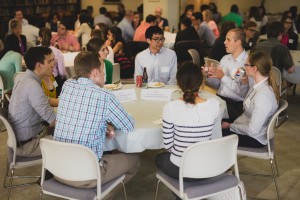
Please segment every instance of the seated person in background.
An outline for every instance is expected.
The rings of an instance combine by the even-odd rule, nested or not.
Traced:
[[[235,22],[237,27],[241,27],[243,23],[243,18],[239,13],[239,9],[237,5],[235,4],[234,3],[231,7],[230,12],[226,15],[222,17],[221,24],[222,24],[227,21],[231,21]]]
[[[256,52],[250,54],[245,64],[246,74],[254,79],[254,83],[246,96],[243,104],[244,106],[244,113],[239,117],[232,123],[222,122],[223,136],[226,136],[232,134],[237,134],[239,138],[238,146],[259,148],[264,147],[267,143],[267,127],[270,119],[274,114],[278,108],[279,93],[275,78],[272,72],[272,61],[270,57],[265,53],[261,52]]]
[[[39,31],[39,28],[30,24],[26,24],[28,25],[23,25],[22,28],[22,34],[26,37],[27,45],[27,49],[32,48],[30,47],[35,47],[37,45],[38,41],[39,33],[38,35]]]
[[[55,98],[56,98],[59,96],[63,85],[66,80],[67,75],[64,63],[64,58],[60,50],[50,44],[51,39],[52,35],[50,29],[46,28],[41,28],[39,32],[40,42],[41,46],[48,47],[51,49],[54,55],[55,60],[53,69],[52,70],[52,74],[55,79],[55,81],[51,81],[56,89],[56,97],[52,96],[50,97]],[[49,79],[48,82],[50,85],[50,77],[46,77]]]
[[[45,126],[43,127],[41,120],[48,122],[51,128],[55,125],[56,114],[51,106],[53,102],[53,99],[47,97],[44,92],[41,86],[42,78],[52,75],[52,69],[54,65],[54,55],[51,49],[46,47],[32,47],[25,55],[24,59],[27,67],[26,74],[19,81],[15,83],[9,105],[8,118],[16,135],[17,145],[17,150],[16,155],[24,157],[32,157],[41,155],[41,151],[39,145],[39,141],[40,139],[49,135],[49,128]]]
[[[257,39],[255,36],[256,32],[256,22],[250,21],[246,23],[245,24],[243,28],[246,36],[245,41],[246,42],[245,47],[246,52],[247,50],[251,50],[252,47],[256,45]]]
[[[215,38],[218,38],[219,36],[219,31],[218,27],[216,23],[213,19],[213,17],[212,13],[209,9],[205,9],[207,10],[202,11],[203,19],[203,21],[207,22],[208,25],[213,32],[215,36]]]
[[[98,27],[98,25],[95,26],[95,30],[94,28],[91,33],[91,38],[98,38],[104,41],[107,41],[108,27],[105,24],[102,23],[102,26],[105,27],[105,28],[102,28],[106,30],[106,26],[107,28],[107,31],[104,31]],[[114,63],[114,54],[113,50],[111,46],[107,45],[108,52],[109,52],[106,59],[108,60],[112,63]]]
[[[9,21],[8,26],[8,34],[11,34],[12,32],[11,28],[11,24],[12,20],[15,20],[20,22],[23,27],[23,25],[27,25],[29,24],[28,21],[28,19],[27,21],[24,17],[23,19],[23,14],[21,9],[20,8],[16,8],[18,9],[14,10],[14,18]]]
[[[80,51],[80,45],[75,35],[74,35],[69,32],[68,32],[66,27],[68,23],[64,21],[61,21],[60,20],[57,34],[53,34],[51,41],[51,45],[54,46],[56,46],[56,42],[57,43],[60,50],[63,51],[72,51],[70,52],[76,51]]]
[[[220,109],[219,103],[215,98],[204,99],[198,96],[200,87],[203,83],[203,76],[200,68],[196,65],[190,62],[185,62],[179,69],[176,76],[178,85],[183,93],[183,97],[177,100],[169,102],[164,106],[162,119],[163,121],[163,136],[164,146],[167,151],[159,154],[156,157],[156,166],[169,176],[174,178],[179,179],[179,168],[182,154],[189,146],[195,143],[212,139],[212,133],[217,126],[216,121],[219,115]]]
[[[199,42],[199,36],[197,32],[192,26],[192,22],[190,18],[184,17],[186,18],[182,18],[181,23],[181,27],[179,32],[177,33],[175,41],[175,45],[174,46],[180,41],[191,40],[198,40]]]
[[[14,84],[14,77],[15,73],[23,71],[22,70],[22,58],[21,54],[18,53],[13,51],[8,51],[4,46],[3,42],[0,39],[0,75],[2,79],[4,86],[4,91],[12,89]]]
[[[284,32],[282,38],[281,43],[289,48],[289,50],[297,50],[298,44],[298,34],[297,34],[294,32],[293,21],[291,17],[287,16],[286,16],[282,19],[281,23],[282,22],[284,26]]]
[[[134,70],[134,66],[133,62],[130,57],[127,47],[126,43],[122,37],[122,32],[120,28],[118,27],[113,27],[109,29],[108,34],[108,41],[105,43],[112,47],[114,55],[114,62],[120,64],[121,72],[121,78],[133,78]]]
[[[122,32],[122,36],[124,40],[126,43],[133,40],[134,35],[134,30],[131,24],[134,16],[133,11],[129,10],[127,11],[126,12],[124,18],[123,17],[122,21],[116,26],[120,28]]]
[[[141,41],[146,42],[146,40],[145,33],[147,29],[151,26],[155,26],[156,24],[156,17],[153,15],[148,15],[146,18],[146,22],[141,24],[142,25],[139,25],[135,31],[135,32],[134,36],[133,41]]]
[[[90,51],[95,53],[99,55],[99,59],[103,62],[104,68],[104,72],[105,72],[104,76],[105,84],[111,84],[112,82],[113,66],[111,62],[107,60],[106,60],[108,53],[108,49],[104,41],[98,38],[92,38],[87,44],[87,51]]]
[[[244,64],[248,56],[247,52],[245,51],[243,46],[245,41],[245,34],[243,30],[239,28],[236,28],[231,30],[227,33],[225,42],[226,52],[230,54],[223,56],[220,62],[220,66],[208,66],[210,69],[213,68],[212,75],[209,70],[208,74],[207,83],[213,87],[218,88],[217,94],[224,100],[226,101],[229,117],[228,121],[232,122],[243,113],[243,101],[249,89],[249,85],[246,77],[241,74],[239,74],[239,70],[244,67]]]
[[[288,47],[280,43],[282,39],[284,30],[284,27],[282,23],[278,21],[274,21],[269,24],[267,28],[267,35],[268,39],[265,41],[259,43],[253,48],[253,52],[260,51],[267,53],[272,59],[273,66],[277,67],[281,72],[284,79],[286,79],[288,82],[296,84],[300,82],[300,67],[294,65],[292,57]]]
[[[142,75],[144,67],[146,68],[148,77],[148,82],[161,82],[167,84],[175,85],[176,83],[177,61],[177,57],[174,51],[167,48],[163,47],[163,42],[165,41],[164,34],[163,30],[156,26],[150,26],[146,31],[145,35],[149,44],[149,48],[148,48],[141,52],[136,55],[135,62],[135,74],[134,79],[138,75]]]
[[[91,37],[91,32],[92,30],[88,23],[89,21],[87,14],[83,11],[81,11],[79,18],[80,24],[79,28],[76,31],[76,36],[78,39],[81,38],[81,46],[82,50],[84,50],[86,49],[86,45],[90,39]]]
[[[99,14],[101,15],[96,16],[94,19],[94,25],[99,24],[97,23],[102,23],[106,24],[109,28],[113,26],[113,24],[110,18],[106,16],[107,12],[107,11],[106,7],[100,7],[99,10]]]
[[[156,7],[155,9],[156,25],[162,29],[164,31],[170,31],[169,24],[167,19],[162,17],[163,11],[161,7]]]
[[[216,39],[210,51],[209,59],[210,58],[219,61],[227,54],[225,47],[224,41],[226,40],[226,34],[227,34],[229,30],[236,28],[236,27],[235,23],[231,21],[226,21],[228,22],[224,22],[221,27],[221,32],[219,38]]]
[[[119,129],[123,132],[129,132],[133,130],[134,126],[134,119],[128,114],[110,91],[102,88],[104,84],[104,77],[103,64],[99,59],[98,55],[92,52],[80,52],[76,57],[74,63],[75,71],[77,79],[68,79],[63,88],[60,99],[58,110],[56,126],[54,134],[54,140],[70,143],[80,144],[92,149],[99,159],[99,165],[101,173],[101,184],[108,182],[126,172],[126,177],[125,182],[131,179],[136,173],[138,169],[140,161],[138,155],[121,153],[113,154],[107,154],[103,155],[104,147],[105,137],[113,138],[115,134],[114,129]],[[82,187],[91,188],[96,187],[96,180],[92,180],[88,182],[73,182],[69,180],[65,180],[59,179],[60,182],[76,187]]]
[[[208,25],[206,21],[203,21],[203,17],[202,13],[198,12],[195,12],[192,17],[193,25],[196,30],[198,33],[200,40],[203,44],[203,46],[211,47],[216,39],[214,34],[213,32]]]
[[[12,32],[12,34],[8,35],[5,39],[5,45],[4,45],[7,50],[11,50],[20,53],[23,57],[27,50],[27,43],[26,36],[25,36],[21,34],[22,30],[22,26],[21,22],[13,19],[13,21],[12,19],[10,25]]]
[[[51,30],[51,32],[57,32],[58,30],[59,21],[58,14],[56,13],[52,13],[48,16],[47,21],[45,24],[45,27]]]

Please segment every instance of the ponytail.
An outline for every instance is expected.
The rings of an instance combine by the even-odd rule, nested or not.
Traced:
[[[184,90],[183,99],[186,103],[188,103],[195,104],[195,96],[193,91],[189,90],[185,91]],[[196,92],[198,92],[197,90]]]
[[[272,71],[271,69],[270,71],[268,81],[269,84],[272,88],[276,98],[277,102],[278,103],[279,103],[280,95],[279,87],[277,86],[276,82],[276,78],[273,72]]]

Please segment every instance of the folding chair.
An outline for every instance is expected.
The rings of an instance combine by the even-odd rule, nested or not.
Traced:
[[[160,182],[164,183],[174,193],[182,199],[194,200],[207,198],[229,190],[236,187],[239,187],[239,174],[237,162],[237,150],[238,138],[236,134],[221,138],[197,143],[190,146],[185,150],[181,159],[179,174],[179,180],[169,177],[160,170],[155,174],[158,180],[155,199],[157,199],[158,190]],[[234,165],[235,176],[230,174],[224,173]],[[194,178],[200,180],[190,181],[189,182],[182,180],[185,178]]]
[[[277,176],[279,175],[278,170],[278,168],[276,164],[274,146],[274,129],[276,121],[276,120],[279,115],[283,110],[287,109],[288,105],[287,101],[283,100],[280,100],[279,107],[277,111],[272,117],[268,124],[267,133],[267,140],[268,142],[266,146],[267,147],[261,148],[238,147],[237,155],[241,156],[245,156],[259,159],[268,160],[270,161],[271,168],[277,194],[277,199],[280,200],[280,195],[278,186],[277,181]]]
[[[194,49],[189,49],[188,52],[192,58],[193,63],[200,67],[201,63],[200,65],[200,56],[198,51]]]
[[[112,82],[112,83],[116,83],[120,81],[120,64],[118,63],[114,63],[113,66]]]
[[[8,111],[4,108],[0,108],[0,118],[5,126],[7,130],[8,137],[7,144],[8,148],[7,157],[7,168],[6,172],[3,186],[8,189],[8,199],[10,198],[11,188],[30,185],[38,183],[37,181],[29,183],[19,184],[14,185],[13,180],[17,178],[40,178],[40,176],[15,176],[14,173],[15,169],[18,169],[40,165],[42,162],[41,156],[33,157],[20,157],[16,155],[17,144],[15,134],[12,128],[12,127],[7,119]],[[9,179],[9,180],[7,184],[7,179]]]
[[[82,200],[101,199],[104,197],[119,184],[122,183],[126,200],[127,200],[126,192],[124,182],[125,174],[118,177],[103,185],[101,185],[101,176],[98,158],[92,150],[82,145],[62,142],[42,138],[40,142],[43,160],[41,182],[41,200],[44,193],[45,194],[68,199],[78,199]],[[97,187],[91,189],[77,188],[69,186],[60,182],[53,178],[51,179],[45,180],[45,174],[46,170],[53,174],[55,176],[65,180],[78,181],[97,180]]]

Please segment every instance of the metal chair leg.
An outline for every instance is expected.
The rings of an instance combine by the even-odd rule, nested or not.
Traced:
[[[159,183],[162,181],[158,180],[157,185],[155,197],[155,200],[157,200],[158,193]]]
[[[123,181],[121,181],[122,185],[123,185],[123,189],[125,198],[125,200],[127,200],[127,197],[125,185]]]
[[[273,161],[273,159],[271,159],[270,162],[271,167],[274,181],[276,189],[277,195],[277,200],[280,200],[280,196],[279,189],[277,181],[276,172],[275,167]]]
[[[277,163],[276,158],[274,155],[274,166],[276,170],[276,174],[278,178],[280,176]]]

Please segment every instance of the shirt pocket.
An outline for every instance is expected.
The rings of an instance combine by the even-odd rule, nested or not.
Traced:
[[[163,73],[169,73],[170,71],[170,67],[168,66],[164,66],[160,67],[160,72]]]

